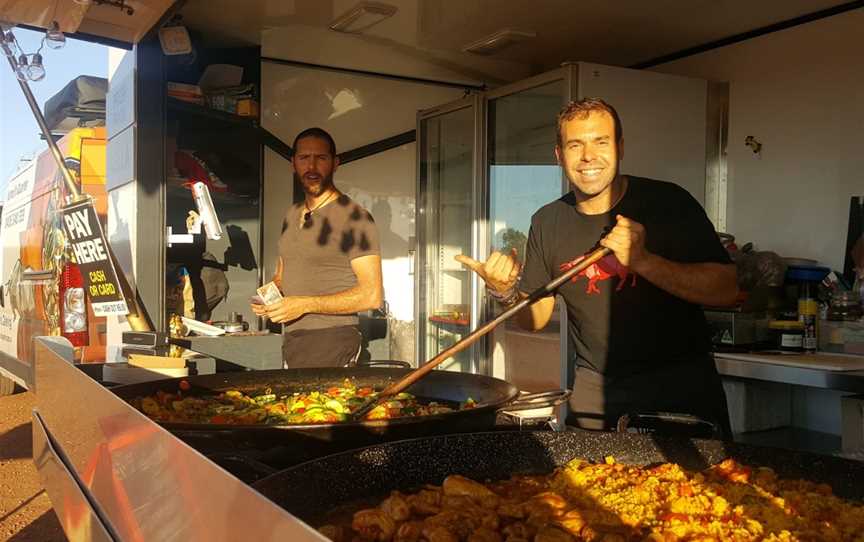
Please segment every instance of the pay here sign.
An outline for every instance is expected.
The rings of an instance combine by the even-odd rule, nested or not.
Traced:
[[[92,202],[84,201],[65,207],[61,211],[65,233],[74,253],[85,282],[85,288],[90,298],[95,316],[124,315],[129,312],[110,254],[106,239]]]

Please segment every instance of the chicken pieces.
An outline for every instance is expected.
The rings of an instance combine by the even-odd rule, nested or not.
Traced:
[[[377,507],[356,512],[350,526],[327,525],[318,530],[335,542],[624,542],[643,539],[658,542],[697,541],[747,541],[864,540],[864,505],[836,498],[828,486],[805,481],[779,479],[770,468],[753,469],[729,459],[701,473],[691,473],[672,463],[648,468],[619,464],[609,457],[603,464],[576,460],[546,476],[515,476],[508,480],[484,484],[457,474],[447,477],[440,486],[427,486],[408,495],[395,491]]]

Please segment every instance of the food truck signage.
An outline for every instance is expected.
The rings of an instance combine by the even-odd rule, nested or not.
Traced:
[[[91,201],[85,201],[70,205],[62,209],[63,224],[67,239],[71,246],[85,283],[86,290],[90,298],[95,316],[126,315],[129,311],[110,254],[107,242],[99,220]]]

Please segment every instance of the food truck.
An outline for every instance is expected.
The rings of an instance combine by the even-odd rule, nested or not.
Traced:
[[[4,279],[0,315],[3,331],[0,335],[0,388],[10,394],[14,384],[24,387],[31,381],[33,357],[33,338],[40,336],[64,336],[77,348],[76,362],[105,361],[106,322],[104,317],[97,317],[85,299],[83,278],[63,239],[63,229],[58,210],[63,204],[65,193],[62,176],[47,149],[12,176],[7,185],[2,218],[3,261],[2,275]],[[94,198],[95,206],[102,220],[106,219],[105,166],[106,141],[104,128],[76,128],[62,137],[58,144],[84,190]]]
[[[32,347],[33,362],[24,385],[35,388],[34,458],[69,539],[119,540],[210,539],[321,540],[315,513],[354,498],[435,484],[457,471],[476,479],[501,479],[518,472],[547,473],[578,455],[596,462],[612,454],[639,465],[670,461],[698,470],[730,458],[831,485],[839,496],[860,498],[861,465],[836,458],[786,454],[713,440],[694,446],[690,440],[665,443],[630,433],[556,432],[564,420],[553,410],[566,394],[541,394],[570,386],[574,364],[563,303],[558,301],[550,325],[539,333],[527,333],[508,322],[443,364],[411,392],[452,405],[454,412],[417,419],[331,422],[291,428],[210,422],[198,425],[146,416],[142,400],[158,396],[182,401],[185,386],[218,394],[269,389],[265,395],[288,396],[321,387],[337,395],[346,377],[355,383],[351,393],[391,382],[424,363],[490,320],[497,309],[482,282],[453,258],[461,253],[481,260],[493,250],[524,252],[532,212],[571,189],[555,159],[557,113],[569,101],[595,95],[615,104],[633,144],[621,162],[623,172],[676,183],[703,206],[716,229],[725,230],[729,83],[652,68],[695,53],[687,49],[705,43],[723,46],[711,32],[661,48],[645,35],[603,62],[580,52],[575,13],[562,1],[547,7],[487,2],[244,2],[66,2],[55,13],[0,1],[8,22],[32,28],[53,28],[112,46],[104,128],[91,129],[104,143],[104,228],[118,271],[127,278],[151,325],[136,331],[123,316],[106,316],[104,339],[88,326],[88,337],[104,363],[83,363],[81,346],[46,327]],[[340,162],[335,185],[373,214],[380,233],[385,304],[360,316],[362,349],[358,368],[282,370],[282,337],[252,311],[248,298],[274,275],[286,208],[304,197],[290,167],[293,137],[312,125],[332,133]],[[155,355],[172,346],[189,351],[187,370],[199,359],[212,359],[215,375],[193,370],[185,380],[158,380],[117,387],[105,373],[126,360],[132,341],[144,341]],[[743,40],[805,23],[798,11],[781,18],[760,11],[761,28],[731,23],[713,30]],[[864,387],[855,377],[823,381],[790,369],[775,379],[812,378],[804,384],[860,393]],[[47,268],[24,254],[17,269],[4,248],[3,279]],[[190,211],[217,221],[222,235],[190,227]],[[739,378],[752,378],[746,361],[724,360],[722,369]],[[21,320],[22,295],[4,284],[4,300]],[[203,209],[190,185],[206,185],[209,203]],[[712,17],[691,6],[684,19],[704,22]],[[3,210],[5,232],[14,201],[8,198]],[[845,13],[834,8],[809,20]],[[620,13],[605,24],[626,24]]]

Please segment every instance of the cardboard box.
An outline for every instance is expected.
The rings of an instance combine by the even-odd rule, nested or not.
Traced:
[[[188,376],[190,371],[186,368],[146,368],[138,367],[124,363],[106,363],[103,368],[103,381],[112,382],[119,384],[130,384]]]
[[[258,104],[255,100],[251,99],[241,99],[236,101],[236,114],[240,116],[256,117],[257,118],[259,114],[259,109]]]
[[[178,369],[187,367],[185,358],[162,356],[135,354],[131,354],[127,360],[130,366],[152,369]]]

